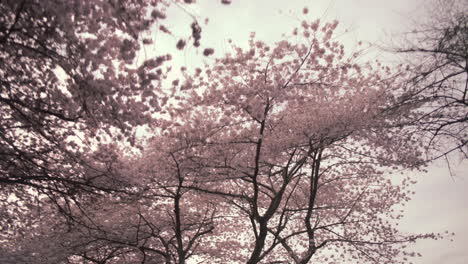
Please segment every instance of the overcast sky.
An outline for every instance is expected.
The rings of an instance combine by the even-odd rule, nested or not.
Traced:
[[[348,32],[339,38],[352,51],[358,41],[375,45],[390,47],[397,39],[398,34],[410,31],[415,22],[420,22],[424,17],[430,0],[270,0],[234,0],[230,6],[221,6],[218,0],[198,0],[198,5],[188,11],[202,20],[208,15],[211,21],[203,28],[202,46],[215,48],[215,55],[221,55],[231,50],[227,39],[232,39],[234,43],[241,46],[247,44],[250,32],[256,32],[257,39],[272,42],[281,40],[281,34],[290,32],[304,19],[314,20],[318,18],[325,21],[336,19],[340,22],[338,32]],[[432,164],[426,174],[420,173],[413,175],[419,182],[414,186],[415,194],[413,199],[406,207],[406,216],[401,222],[400,226],[402,231],[419,233],[448,231],[456,233],[451,243],[449,239],[441,241],[419,241],[415,246],[424,257],[412,260],[416,264],[466,264],[468,260],[468,162],[460,163],[454,156],[450,164],[452,172],[451,176],[446,162],[442,161]],[[187,35],[191,32],[187,26],[192,19],[180,9],[173,9],[169,15],[175,34]],[[184,52],[175,58],[175,63],[190,67],[195,67],[204,61],[208,62],[213,59],[202,57],[194,48],[189,46]],[[373,54],[381,59],[392,57],[375,48]],[[173,43],[160,43],[160,47],[168,44],[167,49],[173,49]],[[309,11],[307,16],[302,14],[303,7],[308,7]]]

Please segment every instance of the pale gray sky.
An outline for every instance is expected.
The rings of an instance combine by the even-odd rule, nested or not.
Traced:
[[[200,20],[207,16],[211,19],[203,29],[202,46],[215,48],[215,55],[221,55],[231,50],[227,40],[231,38],[236,45],[246,45],[250,32],[255,32],[258,39],[270,42],[281,41],[281,34],[290,32],[304,19],[338,20],[340,24],[338,32],[349,31],[340,38],[351,51],[359,39],[365,43],[384,44],[391,46],[392,36],[411,30],[411,26],[422,19],[430,0],[279,0],[234,0],[230,6],[221,6],[218,0],[198,0],[198,6],[189,11],[198,15]],[[451,243],[450,239],[435,241],[420,241],[414,246],[422,253],[424,257],[413,259],[414,264],[468,264],[468,162],[458,164],[455,158],[451,163],[453,175],[451,176],[445,162],[441,161],[430,165],[426,174],[420,173],[414,175],[419,181],[414,187],[415,195],[406,207],[406,215],[400,225],[402,231],[419,233],[448,231],[456,233]],[[175,57],[175,64],[198,67],[203,61],[208,62],[213,59],[202,57],[193,47],[189,46],[186,50]],[[191,22],[190,17],[179,9],[171,10],[170,18],[176,34],[187,35],[191,32],[187,26]],[[309,7],[309,14],[306,16],[302,14],[302,7]],[[167,48],[172,49],[173,43],[168,43]],[[385,58],[382,51],[380,58]],[[380,52],[375,49],[376,55]]]

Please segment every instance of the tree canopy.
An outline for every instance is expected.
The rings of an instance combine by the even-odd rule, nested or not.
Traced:
[[[463,51],[458,54],[461,26],[446,28],[440,46],[430,51],[449,60],[448,64],[430,64],[436,67],[415,77],[402,66],[391,68],[379,62],[362,62],[357,52],[349,53],[335,37],[338,21],[305,20],[284,39],[272,45],[257,39],[252,33],[247,49],[232,44],[232,52],[194,70],[183,69],[179,79],[169,80],[171,53],[139,61],[138,53],[147,45],[155,45],[149,35],[156,31],[172,35],[166,23],[168,5],[194,4],[190,1],[32,1],[7,1],[0,3],[0,219],[0,262],[5,263],[289,263],[339,263],[347,261],[363,263],[405,263],[418,253],[407,249],[407,245],[421,239],[439,239],[441,234],[404,234],[396,227],[403,214],[397,209],[412,197],[408,187],[414,183],[410,177],[392,178],[392,172],[425,169],[425,130],[437,139],[453,121],[463,128],[453,136],[462,140],[461,149],[466,145],[465,121],[453,107],[466,106],[466,86],[462,98],[447,92],[446,80],[466,73],[466,60],[462,63]],[[194,47],[201,46],[202,29],[195,19],[189,26]],[[441,67],[454,74],[427,84],[427,76],[438,73]],[[144,125],[151,136],[146,142],[138,142],[135,130]],[[174,41],[176,49],[185,49],[186,39]],[[211,56],[214,49],[205,48],[202,55]],[[447,106],[440,103],[447,98],[455,100]]]

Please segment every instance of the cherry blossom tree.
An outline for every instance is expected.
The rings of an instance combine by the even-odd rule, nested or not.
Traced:
[[[186,80],[175,84],[174,93],[179,89],[185,92],[180,96],[185,99],[179,105],[167,110],[170,121],[162,133],[170,137],[183,138],[190,148],[190,159],[198,165],[191,175],[192,189],[212,195],[223,202],[218,211],[219,220],[211,237],[211,243],[220,245],[218,253],[210,258],[210,262],[224,261],[227,257],[231,263],[308,263],[313,260],[329,263],[358,259],[373,263],[403,263],[416,253],[404,251],[406,244],[421,238],[436,238],[436,234],[401,235],[394,224],[402,214],[391,209],[409,200],[408,179],[396,185],[386,175],[389,171],[419,168],[423,163],[414,132],[402,125],[411,110],[403,107],[393,108],[401,88],[397,85],[402,77],[399,69],[393,75],[387,67],[355,64],[355,55],[345,56],[343,46],[332,38],[338,22],[322,24],[317,21],[310,23],[303,21],[301,29],[293,30],[298,42],[280,41],[273,48],[252,37],[248,51],[233,46],[235,53],[217,61],[215,66],[196,70],[194,76],[186,74]],[[243,227],[245,239],[238,234]],[[339,254],[328,254],[336,248]]]
[[[117,150],[117,142],[133,144],[135,132],[138,126],[156,124],[151,115],[159,110],[161,82],[166,78],[167,69],[162,65],[172,58],[162,50],[158,50],[161,55],[142,60],[140,55],[145,48],[155,47],[154,39],[160,34],[171,34],[167,25],[166,9],[172,4],[183,6],[193,1],[165,1],[161,0],[139,1],[103,1],[8,0],[0,2],[0,184],[2,188],[0,194],[2,215],[0,219],[1,230],[11,230],[14,223],[26,223],[25,204],[40,206],[43,196],[56,200],[81,193],[92,194],[115,191],[128,192],[129,183],[115,168],[117,158],[123,150]],[[192,30],[192,38],[200,46],[201,28],[195,19],[187,28]]]
[[[1,120],[0,133],[0,181],[2,185],[2,230],[11,230],[14,224],[25,222],[17,221],[23,214],[25,204],[38,205],[38,194],[51,197],[72,195],[79,189],[91,192],[94,188],[105,192],[112,188],[108,183],[120,181],[111,174],[112,153],[104,148],[100,153],[92,154],[95,150],[89,143],[95,140],[99,130],[117,126],[124,136],[130,136],[136,125],[142,124],[149,120],[149,111],[144,111],[145,103],[137,101],[136,96],[146,92],[153,93],[155,75],[149,79],[145,77],[154,67],[141,67],[139,77],[136,70],[131,70],[127,64],[134,60],[138,48],[138,34],[148,28],[147,22],[133,19],[137,10],[133,3],[126,7],[123,3],[98,1],[76,2],[50,1],[3,1],[0,5],[0,56],[1,60],[0,77],[1,86],[0,95]],[[153,66],[157,66],[168,58],[162,57],[153,61]],[[88,23],[97,17],[104,18],[94,23]],[[141,108],[140,115],[131,114]]]

